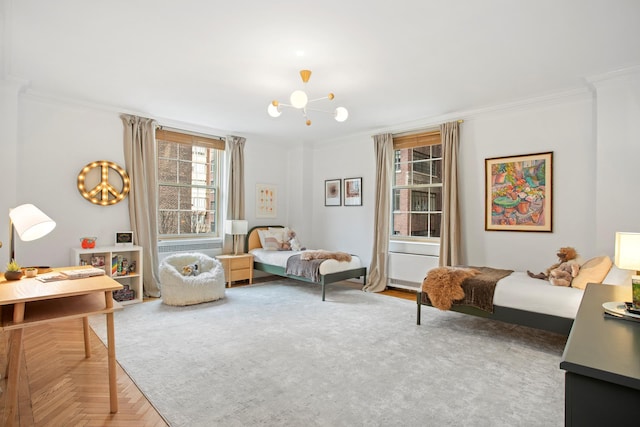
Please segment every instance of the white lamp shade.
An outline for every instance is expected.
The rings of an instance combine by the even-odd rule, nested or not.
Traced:
[[[346,108],[342,107],[338,107],[335,111],[335,120],[339,122],[343,122],[347,120],[348,116],[348,111]]]
[[[225,220],[225,233],[231,235],[246,235],[248,231],[248,221],[244,220]]]
[[[268,114],[272,117],[279,117],[281,114],[281,112],[277,106],[273,105],[273,103],[270,103],[268,107]]]
[[[615,264],[618,268],[622,269],[640,271],[640,233],[622,232],[617,232],[615,242]]]
[[[292,106],[299,109],[303,108],[307,105],[308,99],[308,98],[305,92],[301,90],[295,90],[290,96],[290,102]]]
[[[56,224],[53,220],[32,204],[23,204],[11,210],[9,215],[14,227],[22,241],[30,241],[38,239],[46,235],[54,229]]]

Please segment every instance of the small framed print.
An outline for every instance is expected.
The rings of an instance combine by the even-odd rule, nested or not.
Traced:
[[[341,187],[342,179],[333,179],[331,180],[325,180],[325,206],[341,206]]]
[[[131,231],[126,231],[124,232],[116,232],[115,239],[115,245],[118,246],[132,246],[133,244],[133,232]]]
[[[362,178],[361,177],[357,178],[344,178],[344,206],[362,206]]]

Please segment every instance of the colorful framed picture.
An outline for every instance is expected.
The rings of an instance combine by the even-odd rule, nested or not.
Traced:
[[[362,206],[362,178],[361,177],[357,178],[344,178],[344,206]]]
[[[256,184],[256,218],[276,218],[277,212],[277,188],[275,185],[267,184]]]
[[[485,159],[485,229],[489,231],[527,231],[552,232],[552,168],[553,152],[542,153]]]
[[[331,180],[325,180],[325,206],[341,206],[341,189],[342,179],[333,179]]]

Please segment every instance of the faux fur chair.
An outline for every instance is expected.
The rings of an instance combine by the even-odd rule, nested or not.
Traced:
[[[220,299],[225,297],[225,281],[223,265],[217,260],[201,253],[181,253],[168,256],[161,263],[159,269],[161,293],[163,303],[174,306],[182,306],[196,304]],[[184,276],[183,267],[196,264],[199,275]]]

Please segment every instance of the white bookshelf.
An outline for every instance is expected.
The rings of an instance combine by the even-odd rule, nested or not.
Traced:
[[[97,247],[89,249],[72,248],[70,261],[72,265],[92,265],[96,267],[104,269],[106,275],[114,279],[124,286],[128,286],[134,293],[134,298],[130,300],[118,301],[123,305],[141,302],[143,301],[143,270],[142,247],[131,245],[129,246],[113,246]],[[135,264],[135,268],[131,267]]]

